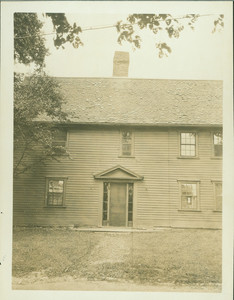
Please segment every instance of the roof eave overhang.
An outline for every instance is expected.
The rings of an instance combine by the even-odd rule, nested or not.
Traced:
[[[215,128],[219,127],[223,127],[223,124],[219,123],[207,124],[196,124],[168,123],[121,123],[101,122],[62,122],[64,123],[58,122],[41,121],[37,121],[35,122],[44,123],[51,123],[55,125],[70,127],[75,127],[80,126],[84,127],[86,126],[91,127],[95,126],[96,127],[147,127],[163,127],[168,128],[173,127],[195,127],[199,128],[211,127]]]

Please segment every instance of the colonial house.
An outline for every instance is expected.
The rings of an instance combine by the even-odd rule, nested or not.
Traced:
[[[127,78],[129,56],[119,53],[115,58],[114,76],[110,78],[57,78],[67,102],[64,109],[70,116],[71,122],[64,124],[56,142],[66,147],[67,154],[61,156],[60,162],[50,161],[41,167],[20,176],[14,182],[14,225],[38,225],[85,226],[94,227],[109,226],[142,228],[164,226],[169,227],[222,228],[222,82],[214,80],[168,80]]]

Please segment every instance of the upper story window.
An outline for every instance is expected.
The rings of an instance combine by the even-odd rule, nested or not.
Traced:
[[[196,133],[192,132],[184,132],[180,133],[180,156],[183,157],[195,157],[196,155]]]
[[[217,132],[213,134],[213,153],[215,157],[222,157],[223,140],[222,134],[221,132]]]
[[[47,178],[46,187],[46,205],[49,206],[64,206],[65,198],[65,191],[66,179],[64,178]]]
[[[186,210],[198,210],[199,206],[199,199],[198,194],[199,183],[197,182],[181,182],[180,185],[181,209]]]
[[[57,130],[53,131],[53,146],[57,146],[66,147],[67,139],[67,131],[64,129],[55,129]]]
[[[130,131],[122,131],[121,136],[121,155],[124,156],[132,156],[133,154],[133,133]]]
[[[53,136],[52,145],[56,154],[62,154],[66,153],[67,139],[67,130],[63,129],[56,129],[52,132]]]

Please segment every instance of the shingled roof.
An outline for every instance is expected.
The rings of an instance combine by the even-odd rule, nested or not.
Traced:
[[[63,109],[69,114],[72,122],[86,124],[109,124],[162,125],[222,125],[222,81],[210,80],[169,80],[118,78],[56,78],[60,85],[63,94],[67,102]]]

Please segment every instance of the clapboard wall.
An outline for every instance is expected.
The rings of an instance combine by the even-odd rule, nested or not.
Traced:
[[[120,137],[121,127],[104,127],[80,126],[76,125],[68,129],[68,141],[67,150],[70,156],[62,156],[59,162],[51,161],[20,176],[14,180],[14,211],[13,216],[15,225],[28,225],[101,226],[103,181],[94,180],[94,174],[104,171],[116,165],[120,165],[143,176],[145,180],[134,183],[134,206],[133,227],[167,226],[178,227],[221,228],[222,213],[215,211],[213,180],[222,181],[222,159],[215,159],[212,155],[212,128],[192,128],[197,132],[198,140],[198,158],[183,159],[179,157],[179,132],[192,130],[173,127],[135,127],[131,129],[134,134],[134,157],[120,157]],[[66,207],[45,207],[45,199],[46,177],[67,177],[66,194]],[[199,180],[199,189],[200,207],[199,211],[184,211],[180,210],[179,180]]]

